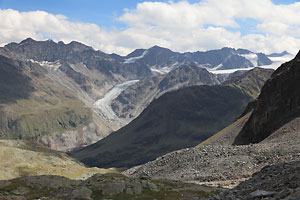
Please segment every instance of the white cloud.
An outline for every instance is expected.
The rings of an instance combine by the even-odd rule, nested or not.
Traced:
[[[65,42],[76,40],[92,46],[97,49],[110,53],[114,52],[125,55],[136,48],[148,48],[154,45],[158,45],[166,47],[176,51],[191,51],[215,49],[227,46],[239,48],[246,48],[256,52],[260,51],[268,53],[273,52],[278,52],[286,50],[295,54],[300,48],[300,3],[296,3],[288,5],[276,5],[269,0],[226,0],[222,1],[216,0],[203,0],[193,4],[186,1],[174,2],[145,2],[137,4],[136,8],[131,10],[125,9],[124,13],[117,19],[126,25],[125,29],[117,29],[108,30],[95,24],[72,22],[66,17],[62,15],[54,15],[43,11],[21,12],[14,10],[0,10],[0,44],[4,44],[12,41],[20,41],[28,37],[40,40],[51,38],[57,41],[61,40]],[[242,25],[238,23],[237,19],[241,19],[245,20],[250,19],[258,21],[255,33],[242,34],[239,30]]]

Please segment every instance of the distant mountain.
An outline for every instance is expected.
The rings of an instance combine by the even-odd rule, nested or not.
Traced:
[[[217,86],[198,86],[190,87],[167,93],[155,100],[134,120],[126,126],[115,132],[97,143],[70,154],[90,166],[113,167],[128,167],[141,164],[149,161],[168,152],[183,148],[194,146],[203,141],[231,123],[242,113],[248,103],[253,99],[244,88],[246,81],[251,89],[262,85],[256,81],[248,81],[257,74],[261,76],[265,75],[264,80],[267,80],[273,70],[256,69],[248,72],[248,75],[241,76],[239,81],[232,81],[237,83],[237,85],[232,84]]]
[[[254,53],[248,50],[242,49],[224,48],[217,50],[213,50],[204,52],[182,53],[178,53],[162,47],[155,46],[149,49],[140,49],[136,50],[123,58],[125,63],[139,63],[149,67],[153,72],[166,73],[175,68],[179,66],[188,64],[193,63],[198,66],[207,68],[212,69],[220,69],[218,70],[255,67],[263,65],[269,65],[273,63],[265,54],[259,53]]]
[[[280,57],[288,55],[289,55],[291,54],[286,51],[284,51],[280,53],[273,53],[266,56],[271,57]]]
[[[99,51],[95,51],[93,48],[77,42],[72,42],[68,44],[61,42],[56,43],[51,40],[43,41],[36,41],[30,38],[18,43],[11,43],[0,49],[0,54],[13,58],[25,61],[30,61],[47,66],[56,64],[58,69],[63,72],[72,79],[90,94],[94,97],[103,96],[96,90],[104,90],[101,88],[106,88],[110,85],[114,85],[130,79],[136,79],[151,75],[151,72],[148,67],[136,64],[125,64],[112,56]]]
[[[256,143],[260,142],[269,136],[275,131],[285,124],[300,116],[300,88],[298,87],[300,83],[300,51],[296,57],[292,60],[280,66],[272,76],[270,80],[268,80],[262,89],[261,94],[258,99],[254,108],[253,112],[251,116],[235,140],[234,144],[245,144]]]

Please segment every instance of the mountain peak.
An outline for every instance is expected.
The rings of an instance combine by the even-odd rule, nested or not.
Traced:
[[[28,38],[24,40],[19,43],[21,45],[25,44],[30,43],[36,42],[37,41],[31,38]]]
[[[155,50],[153,51],[163,50],[167,51],[172,52],[170,49],[162,47],[156,45],[148,49],[151,51],[152,49],[152,51]]]
[[[284,51],[280,53],[273,53],[266,56],[270,57],[281,57],[286,55],[290,55],[290,53],[286,51]]]
[[[75,41],[73,41],[68,44],[66,45],[69,46],[76,51],[91,50],[93,50],[93,48],[82,43]]]

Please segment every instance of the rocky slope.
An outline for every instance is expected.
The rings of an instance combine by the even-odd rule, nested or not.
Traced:
[[[46,75],[47,71],[39,65],[29,62],[18,61],[0,55],[0,81],[1,85],[0,90],[0,136],[3,138],[37,140],[37,138],[54,132],[60,132],[68,130],[71,130],[88,125],[92,121],[91,111],[80,101],[67,90],[63,88],[59,85],[51,81]]]
[[[136,117],[155,99],[167,92],[176,90],[190,86],[199,85],[218,85],[226,79],[226,75],[216,75],[209,73],[206,69],[198,67],[193,64],[185,65],[177,68],[165,75],[161,75],[142,79],[138,83],[133,85],[122,92],[112,103],[112,108],[117,115],[121,118],[125,118],[128,122]]]
[[[118,172],[114,169],[109,170],[94,168],[87,168],[82,164],[63,153],[51,150],[46,147],[34,142],[19,141],[11,140],[0,140],[0,157],[1,161],[0,166],[0,180],[6,180],[24,176],[51,175],[63,176],[68,178],[77,179],[85,179],[91,176],[96,173]]]
[[[234,144],[243,144],[258,143],[266,138],[279,128],[285,124],[289,122],[295,118],[300,116],[300,91],[299,87],[300,81],[300,51],[297,56],[292,60],[284,64],[279,68],[275,72],[270,80],[268,80],[262,89],[262,92],[257,101],[254,109],[252,114],[250,118],[235,140]]]
[[[30,140],[38,141],[54,149],[66,151],[75,148],[93,143],[101,139],[114,130],[120,127],[119,126],[100,117],[99,112],[93,105],[95,101],[100,98],[112,87],[116,84],[134,78],[138,78],[152,75],[151,71],[146,67],[135,64],[125,64],[102,52],[93,50],[92,48],[76,42],[71,42],[70,44],[58,43],[51,41],[35,41],[29,38],[19,43],[12,43],[0,48],[1,92],[1,102],[0,136],[4,138],[20,138]]]
[[[222,86],[197,86],[178,90],[178,91],[167,93],[152,102],[141,114],[141,115],[126,126],[93,145],[71,153],[71,155],[77,158],[89,166],[94,166],[109,167],[113,166],[118,167],[126,167],[141,164],[154,159],[159,156],[177,149],[195,146],[231,123],[242,113],[249,101],[253,100],[253,97],[248,94],[248,90],[243,90],[244,86],[250,85],[255,88],[260,86],[259,78],[249,81],[256,74],[265,75],[264,81],[270,76],[270,70],[255,69],[247,72],[250,75],[244,75],[229,84]],[[254,86],[251,84],[258,84]]]
[[[285,113],[282,109],[286,104],[280,106],[275,102],[280,102],[284,99],[296,98],[300,97],[295,94],[297,87],[282,95],[283,88],[298,80],[299,76],[294,70],[292,78],[289,70],[297,68],[298,54],[295,59],[281,66],[273,75],[271,80],[267,82],[263,88],[258,100],[261,104],[257,103],[252,113],[248,113],[231,125],[194,148],[184,149],[167,154],[143,165],[132,168],[124,172],[124,174],[134,177],[148,176],[154,178],[163,178],[196,182],[221,186],[235,184],[242,180],[250,178],[253,173],[257,172],[267,165],[274,165],[275,172],[276,177],[266,179],[270,171],[264,175],[265,179],[258,181],[261,185],[252,184],[256,179],[254,174],[252,181],[246,182],[218,199],[234,199],[246,195],[250,195],[248,199],[255,199],[262,198],[268,191],[272,192],[271,187],[275,190],[269,197],[279,195],[283,192],[287,196],[296,191],[287,183],[294,175],[285,174],[285,170],[280,174],[280,167],[281,163],[290,163],[288,173],[293,173],[292,170],[296,170],[300,159],[300,151],[299,147],[300,137],[299,116],[296,115],[280,127],[273,131],[261,141],[255,144],[237,145],[232,145],[239,137],[241,130],[246,128],[248,123],[254,120],[260,123],[260,118],[253,118],[258,109],[263,113],[268,112],[270,108],[274,108],[271,113],[282,111],[282,115],[278,115],[274,118],[269,118],[267,122],[272,123],[285,117]],[[276,88],[278,89],[266,94],[277,94],[278,99],[272,104],[269,102],[262,104],[262,98],[266,96],[265,92],[270,92],[267,88]],[[278,82],[273,80],[285,80],[284,84],[278,85]],[[247,136],[249,136],[256,137],[255,132]],[[284,180],[284,182],[277,182],[276,176],[280,180]],[[274,96],[270,95],[270,99],[274,99]],[[264,170],[258,175],[262,176]],[[249,187],[246,185],[250,183]],[[263,191],[256,191],[262,189]]]
[[[259,96],[261,89],[265,83],[271,76],[275,70],[271,69],[255,68],[251,70],[238,75],[231,74],[228,79],[221,84],[223,85],[227,85],[239,88],[244,92],[255,99]]]
[[[300,199],[300,161],[296,161],[294,162],[277,164],[275,165],[265,167],[259,172],[254,174],[249,180],[245,181],[240,184],[235,188],[229,191],[226,191],[210,199],[245,199],[249,200],[256,199],[278,199],[295,200]]]
[[[171,200],[176,199],[180,200],[199,199],[211,197],[223,189],[212,188],[191,184],[177,182],[173,181],[159,180],[135,179],[129,178],[121,175],[111,174],[97,174],[87,180],[81,181],[72,180],[56,176],[41,176],[20,178],[8,181],[0,181],[0,198],[4,200],[13,200],[20,199],[24,200],[28,199],[61,199],[84,200],[110,199],[119,200],[143,200],[154,199]]]

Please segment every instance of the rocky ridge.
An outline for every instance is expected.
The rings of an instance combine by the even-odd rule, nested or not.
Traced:
[[[157,46],[155,46],[148,49],[140,49],[136,50],[128,55],[124,58],[124,62],[129,63],[138,63],[147,66],[154,72],[162,73],[166,73],[177,67],[188,64],[192,63],[200,67],[211,69],[217,69],[221,70],[228,69],[245,68],[262,66],[271,64],[272,62],[265,54],[261,53],[254,53],[248,50],[242,49],[237,49],[225,47],[221,49],[208,51],[204,52],[190,52],[182,53],[174,52],[168,49]]]
[[[294,59],[280,66],[273,74],[270,80],[268,80],[262,89],[261,95],[259,97],[256,103],[252,114],[247,122],[239,134],[236,138],[234,144],[245,144],[256,143],[260,142],[266,138],[279,128],[285,124],[289,122],[295,118],[300,116],[300,91],[299,87],[300,81],[300,51]]]

